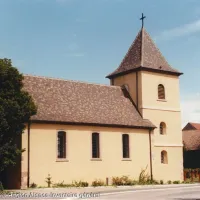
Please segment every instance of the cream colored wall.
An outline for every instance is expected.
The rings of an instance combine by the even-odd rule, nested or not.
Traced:
[[[163,109],[171,111],[180,111],[180,98],[179,83],[179,79],[177,76],[167,75],[150,72],[142,72],[142,108],[157,109]],[[166,99],[165,101],[159,100],[158,99],[158,85],[161,84],[165,87],[165,93]]]
[[[117,86],[121,86],[125,84],[127,84],[129,88],[129,92],[132,98],[136,105],[136,73],[134,72],[123,76],[121,76],[114,78],[114,85]]]
[[[152,138],[153,152],[153,170],[154,178],[158,180],[162,179],[165,181],[170,180],[183,180],[183,167],[182,138],[181,123],[180,100],[179,81],[179,77],[170,75],[166,75],[157,73],[141,71],[138,74],[138,98],[139,108],[138,108],[144,119],[148,119],[158,128],[154,130]],[[114,79],[114,85],[118,85],[129,84],[129,87],[131,95],[134,100],[136,99],[136,82],[135,84],[136,77],[134,73],[129,73],[131,74],[121,76]],[[165,88],[165,92],[166,100],[158,100],[158,85],[163,84]],[[169,164],[165,165],[161,164],[161,150],[166,150],[168,153]],[[165,122],[167,129],[166,128],[167,134],[165,135],[159,135],[159,126],[161,122]]]
[[[182,147],[168,147],[163,146],[161,147],[154,147],[153,150],[153,170],[154,178],[158,180],[164,180],[166,183],[168,180],[175,181],[173,180],[178,180],[183,181],[183,168]],[[164,149],[167,153],[168,160],[168,164],[162,164],[161,161],[161,151],[163,151]]]
[[[132,72],[132,73],[121,76],[114,78],[113,82],[114,84],[112,85],[121,86],[125,84],[128,85],[129,89],[129,92],[132,99],[137,106],[137,102],[138,104],[138,108],[140,113],[142,113],[142,108],[141,110],[142,104],[142,74],[139,70],[139,72]],[[137,86],[138,88],[138,103],[137,100]],[[138,76],[138,87],[137,84],[136,85],[137,80],[136,76]],[[112,81],[111,82],[112,84]]]
[[[164,144],[162,145],[169,144],[177,144],[181,145],[182,143],[181,119],[181,113],[179,112],[172,112],[168,111],[147,109],[143,109],[143,114],[144,118],[149,119],[150,119],[153,124],[157,127],[154,131],[154,145],[159,144]],[[164,122],[166,125],[166,134],[164,135],[160,135],[159,128],[161,122]]]
[[[138,73],[138,109],[142,116],[143,112],[142,107],[143,103],[142,99],[143,101],[143,86],[142,77],[142,73],[140,70]]]
[[[182,140],[181,120],[180,103],[179,78],[171,75],[166,75],[153,73],[149,72],[142,72],[141,76],[142,90],[142,103],[140,109],[142,109],[143,117],[146,119],[150,119],[153,124],[158,128],[154,130],[153,142],[153,146],[152,152],[154,156],[153,165],[153,174],[156,179],[171,180],[183,180],[183,163]],[[163,84],[165,88],[165,100],[158,100],[158,84]],[[166,150],[168,154],[168,164],[161,164],[161,150]],[[164,122],[166,125],[166,135],[160,135],[159,130],[160,122]]]
[[[173,112],[157,110],[148,110],[146,109],[142,111],[145,118],[151,119],[152,123],[158,127],[154,131],[154,133],[152,139],[153,146],[152,150],[153,164],[153,170],[154,178],[158,180],[165,180],[163,181],[172,180],[183,180],[183,163],[182,140],[181,127],[180,116],[180,112]],[[165,164],[167,165],[161,163],[161,151],[163,150],[167,151],[168,155],[168,164]],[[160,135],[159,130],[159,126],[160,122],[165,122],[166,126],[166,135]]]
[[[99,178],[106,181],[106,177],[129,175],[133,178],[138,178],[141,169],[150,166],[149,143],[149,139],[148,130],[126,129],[114,128],[92,127],[57,125],[34,124],[31,126],[30,141],[30,183],[33,182],[41,186],[46,186],[45,179],[49,173],[52,177],[53,181],[58,183],[64,180],[65,183],[70,183],[74,180],[78,181],[81,180],[91,183],[94,179]],[[67,161],[62,162],[58,162],[56,158],[57,152],[57,131],[64,130],[67,132]],[[92,132],[100,132],[100,150],[101,160],[91,160],[91,140]],[[122,133],[128,133],[130,140],[130,160],[122,160]],[[26,133],[23,138],[23,144],[26,145]],[[23,156],[27,156],[26,151]]]

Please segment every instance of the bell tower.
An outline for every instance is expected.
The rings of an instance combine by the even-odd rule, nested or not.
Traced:
[[[125,85],[138,110],[144,119],[148,119],[157,127],[152,134],[152,147],[153,170],[154,178],[158,180],[183,180],[183,163],[181,119],[180,102],[179,78],[182,73],[170,66],[157,47],[144,27],[144,21],[145,17],[142,13],[141,21],[142,19],[142,27],[118,68],[106,77],[109,78],[112,85],[120,86]]]

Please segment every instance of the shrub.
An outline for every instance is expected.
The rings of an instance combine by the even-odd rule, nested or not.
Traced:
[[[92,186],[96,187],[99,186],[104,186],[105,185],[104,181],[103,181],[99,179],[100,180],[96,180],[92,182]]]
[[[36,188],[37,187],[37,183],[36,185],[34,182],[30,184],[30,188]]]
[[[158,185],[160,183],[156,180],[152,180],[151,183],[152,184]]]
[[[146,166],[146,168],[141,170],[139,177],[139,181],[138,179],[139,184],[143,184],[141,185],[145,184],[150,183],[152,182],[148,173],[146,173],[147,167],[149,166]]]
[[[185,184],[188,184],[193,183],[189,180],[184,181],[181,183]]]
[[[156,185],[161,183],[155,180],[148,179],[144,182],[139,182],[136,184],[143,185]]]
[[[180,183],[179,179],[178,181],[173,181],[173,184],[180,184]]]
[[[172,184],[172,181],[170,180],[167,181],[168,184]]]
[[[128,178],[130,177],[126,176],[122,176],[121,178],[123,186],[124,185],[132,185],[133,182],[134,181]]]
[[[134,180],[132,180],[131,185],[137,185],[138,183],[138,181]]]
[[[113,177],[112,180],[112,184],[116,186],[123,185],[122,181],[120,177]]]
[[[89,183],[88,182],[78,181],[80,182],[74,181],[72,184],[73,186],[78,187],[88,187],[89,185]]]
[[[38,188],[47,188],[44,186],[38,186]]]
[[[64,181],[62,182],[53,184],[54,189],[56,187],[63,187],[61,188],[68,187],[72,187],[74,185],[70,184],[65,184]]]
[[[51,180],[52,178],[49,173],[47,179],[46,177],[46,182],[48,185],[48,187],[51,187],[52,181]]]
[[[160,183],[161,185],[164,184],[163,180],[160,180]]]
[[[149,180],[147,180],[144,182],[138,181],[138,184],[141,185],[149,185],[153,184],[153,180],[147,179]]]
[[[127,185],[135,185],[135,181],[128,178],[130,177],[126,176],[123,176],[121,177],[113,177],[112,180],[112,184],[116,186]]]

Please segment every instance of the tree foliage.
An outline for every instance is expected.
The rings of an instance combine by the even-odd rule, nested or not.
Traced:
[[[12,66],[12,63],[10,59],[0,59],[0,174],[8,165],[15,165],[17,157],[22,153],[22,149],[17,145],[17,140],[18,142],[20,136],[23,132],[26,124],[30,119],[32,115],[36,114],[37,109],[31,97],[27,92],[23,90],[23,76],[16,68]]]

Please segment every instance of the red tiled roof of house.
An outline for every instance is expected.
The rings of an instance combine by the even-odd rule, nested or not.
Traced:
[[[54,79],[50,78],[24,75],[24,88],[33,98],[38,108],[38,111],[36,115],[32,117],[32,120],[41,121],[55,122],[78,123],[84,124],[117,126],[151,128],[156,128],[149,120],[142,119],[142,118],[132,103],[130,99],[125,97],[121,87],[117,86],[111,86],[94,84],[72,81]]]
[[[183,133],[183,140],[184,148],[187,150],[200,150],[200,130],[189,130],[181,132]]]
[[[200,124],[198,123],[189,123],[198,130],[200,130]]]
[[[183,129],[183,131],[188,130],[200,130],[200,124],[199,123],[195,123],[189,122]]]
[[[154,71],[162,73],[167,73],[176,75],[180,75],[183,73],[181,73],[175,69],[172,68],[165,59],[159,50],[154,43],[150,36],[144,28],[142,28],[138,34],[136,38],[130,47],[127,53],[121,63],[119,67],[112,73],[107,76],[107,78],[112,78],[121,74],[129,73],[129,72],[137,70],[141,70]]]

